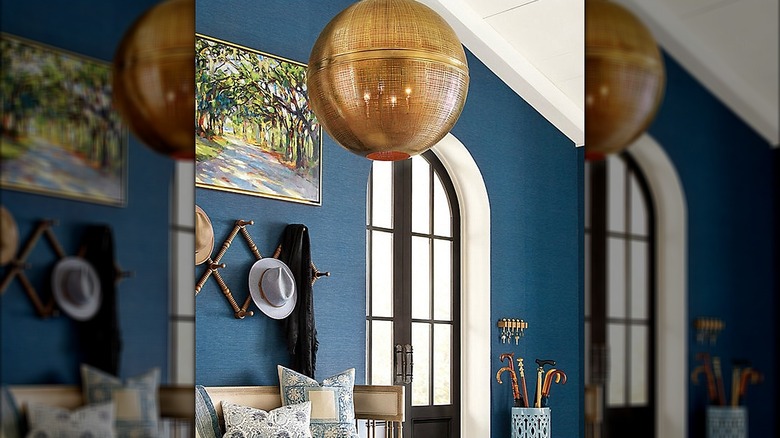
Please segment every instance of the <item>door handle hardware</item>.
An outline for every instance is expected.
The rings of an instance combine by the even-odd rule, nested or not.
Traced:
[[[394,384],[399,385],[409,384],[412,382],[413,370],[413,350],[412,345],[408,344],[402,345],[397,343],[394,348],[395,353],[394,358]]]
[[[394,348],[395,352],[394,359],[394,366],[395,370],[394,375],[394,384],[398,385],[403,384],[404,376],[404,363],[403,348],[401,344],[396,344]]]
[[[413,377],[413,348],[411,344],[405,344],[404,347],[404,384],[408,384],[412,383]]]

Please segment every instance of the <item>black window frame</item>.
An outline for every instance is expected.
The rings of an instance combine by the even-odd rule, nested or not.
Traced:
[[[656,368],[656,313],[657,309],[656,228],[655,208],[647,180],[637,163],[627,151],[618,155],[625,168],[623,209],[624,231],[620,232],[608,229],[609,204],[608,199],[608,177],[607,160],[587,162],[585,176],[587,180],[585,196],[590,217],[586,218],[585,235],[589,242],[589,281],[586,286],[587,302],[584,318],[588,334],[590,350],[586,350],[589,369],[587,379],[589,384],[607,387],[609,371],[608,328],[610,324],[622,325],[625,335],[623,348],[624,360],[618,362],[624,365],[623,373],[625,381],[622,403],[608,403],[609,391],[605,390],[602,399],[602,408],[606,414],[605,422],[627,423],[632,408],[640,407],[631,403],[631,329],[637,326],[646,326],[648,330],[648,361],[646,366],[647,404],[651,426],[647,436],[654,436],[655,420],[657,414],[655,390]],[[624,267],[624,317],[610,316],[607,310],[609,280],[608,245],[609,239],[621,239],[626,257]],[[631,242],[643,242],[647,244],[647,318],[633,318],[631,314]],[[638,184],[641,200],[645,205],[647,234],[637,234],[630,229],[633,197],[630,189],[632,179]],[[593,320],[603,320],[603,326],[594,325]]]
[[[393,222],[390,228],[373,225],[373,199],[372,195],[373,171],[368,179],[366,237],[367,241],[366,306],[366,379],[368,384],[372,384],[372,321],[393,321],[397,318],[396,311],[403,311],[409,314],[409,328],[394,327],[394,335],[411,341],[411,328],[413,323],[427,323],[431,326],[429,342],[431,349],[428,372],[430,376],[428,406],[413,406],[426,411],[419,418],[420,423],[435,418],[441,409],[455,406],[457,413],[451,420],[449,435],[455,437],[460,435],[460,355],[461,299],[460,208],[453,183],[442,163],[430,150],[421,155],[429,165],[429,225],[427,233],[412,230],[411,217],[412,197],[407,195],[412,190],[411,159],[393,164]],[[450,320],[437,319],[434,310],[434,293],[430,294],[430,318],[415,318],[411,316],[411,268],[408,273],[393,276],[394,313],[391,317],[374,315],[372,295],[372,235],[374,231],[393,233],[393,264],[395,269],[405,265],[410,266],[412,258],[412,238],[428,239],[430,250],[429,266],[431,274],[429,281],[434,282],[435,241],[448,241],[451,246],[451,272],[450,285],[452,292],[450,302]],[[450,395],[450,405],[435,405],[433,345],[436,325],[451,324]],[[443,236],[435,233],[434,218],[434,180],[437,176],[444,190],[449,206],[451,219],[449,236]],[[408,389],[407,404],[411,408],[412,394]],[[433,283],[429,289],[433,292]],[[395,338],[393,344],[398,344]]]

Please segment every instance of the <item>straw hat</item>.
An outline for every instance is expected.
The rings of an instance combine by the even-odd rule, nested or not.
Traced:
[[[293,310],[297,301],[297,296],[294,278],[288,266],[283,262],[274,258],[264,258],[255,262],[249,272],[249,289],[253,301],[262,312],[274,319],[282,319],[287,317]]]
[[[0,266],[4,265],[11,261],[15,257],[18,245],[18,229],[13,217],[9,211],[4,207],[0,205]]]
[[[74,319],[84,321],[93,317],[99,309],[101,302],[101,287],[99,278],[96,269],[87,261],[79,257],[64,257],[56,264],[52,276],[52,289],[54,297],[60,309]]]
[[[195,266],[204,263],[211,255],[214,245],[214,234],[212,225],[209,218],[206,214],[197,204],[195,207],[195,216],[196,220],[195,227]]]

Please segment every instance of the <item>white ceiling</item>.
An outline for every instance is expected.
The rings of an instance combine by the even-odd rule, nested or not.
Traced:
[[[712,92],[775,147],[780,144],[780,118],[779,61],[778,0],[617,0],[622,4],[633,11],[652,31],[660,45]]]
[[[584,0],[418,0],[435,10],[446,19],[458,34],[465,46],[531,105],[580,147],[584,142]],[[778,83],[778,0],[615,0],[634,12],[651,30],[662,47],[737,114],[774,146],[780,144],[780,111]]]
[[[576,144],[580,146],[584,144],[584,2],[580,0],[417,0],[435,10],[452,26],[465,46],[520,96]]]

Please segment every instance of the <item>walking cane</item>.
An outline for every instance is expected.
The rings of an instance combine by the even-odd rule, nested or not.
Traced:
[[[520,380],[522,391],[523,407],[529,407],[529,397],[528,399],[526,384],[524,372],[523,358],[517,358]]]
[[[721,362],[719,357],[713,357],[712,360],[712,364],[715,381],[717,385],[717,398],[719,406],[726,406],[725,393],[723,378],[722,373]]]
[[[524,403],[522,399],[519,391],[517,378],[514,369],[514,353],[505,353],[500,355],[500,361],[502,362],[506,359],[508,359],[509,365],[499,369],[496,375],[496,379],[499,384],[503,384],[502,383],[500,376],[502,372],[507,371],[510,373],[511,380],[515,407],[522,407]]]
[[[554,368],[547,371],[545,376],[544,381],[542,392],[541,403],[541,407],[547,407],[549,406],[548,402],[549,398],[550,388],[554,379],[556,384],[565,384],[567,381],[567,375],[562,371]]]
[[[555,366],[555,360],[545,360],[535,359],[538,366],[537,371],[537,380],[535,397],[534,408],[541,408],[542,386],[543,382],[544,368],[545,365]]]
[[[760,383],[763,379],[763,375],[759,372],[751,368],[747,368],[741,373],[741,377],[740,382],[737,400],[737,404],[741,405],[743,401],[747,388],[748,383],[756,384]]]
[[[718,392],[713,371],[710,365],[710,354],[705,352],[701,352],[696,354],[696,359],[702,361],[702,365],[707,381],[708,396],[711,403],[715,405],[718,401]],[[691,378],[694,379],[698,370],[698,366]]]

